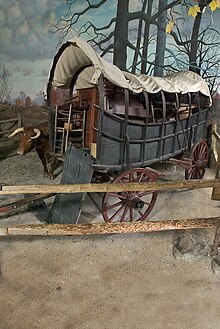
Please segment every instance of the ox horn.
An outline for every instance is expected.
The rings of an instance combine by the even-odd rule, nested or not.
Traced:
[[[32,139],[36,139],[40,136],[41,132],[38,128],[34,128],[34,132],[37,134],[34,136],[30,138]]]
[[[19,127],[21,128],[18,128],[11,133],[8,137],[12,137],[19,133],[19,132],[23,132],[24,131],[24,127]]]

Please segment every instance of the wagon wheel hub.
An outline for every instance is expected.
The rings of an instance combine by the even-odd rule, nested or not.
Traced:
[[[198,170],[204,170],[206,167],[206,161],[202,159],[198,159],[195,163],[196,166]]]
[[[127,198],[123,200],[123,204],[124,204],[128,207],[139,211],[143,209],[144,205],[144,202],[135,194],[131,193],[128,198]]]

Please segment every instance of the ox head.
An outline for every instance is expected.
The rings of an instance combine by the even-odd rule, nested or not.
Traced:
[[[20,133],[20,144],[17,150],[17,153],[21,155],[24,155],[31,151],[35,146],[35,143],[41,134],[41,131],[37,128],[30,127],[28,128],[20,127],[22,128],[18,128],[7,137],[12,137]]]

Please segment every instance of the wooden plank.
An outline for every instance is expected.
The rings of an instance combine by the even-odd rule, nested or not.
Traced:
[[[215,179],[218,180],[219,180],[220,163],[220,153],[218,149],[217,154],[217,161],[215,167]],[[220,187],[218,186],[214,186],[212,192],[212,194],[211,199],[214,200],[218,200],[216,201],[220,200]]]
[[[213,131],[213,135],[219,142],[220,140],[220,135],[215,131]]]
[[[183,189],[194,189],[207,188],[220,187],[220,179],[208,179],[206,180],[190,180],[168,181],[163,181],[144,183],[146,182],[136,183],[120,183],[84,184],[64,184],[42,185],[29,185],[7,186],[0,186],[0,195],[22,194],[33,193],[73,193],[96,192],[110,192],[133,191],[151,191]]]
[[[7,134],[12,132],[14,129],[10,129],[10,130],[1,131],[0,134],[1,135]]]
[[[0,120],[0,124],[3,123],[16,122],[18,122],[20,118],[18,117],[16,118],[7,119],[3,120]]]
[[[77,224],[79,225],[71,224],[42,224],[20,225],[15,225],[11,227],[5,228],[0,229],[0,235],[4,236],[9,234],[9,236],[14,235],[56,236],[70,236],[99,235],[108,234],[152,232],[162,231],[190,229],[205,228],[211,228],[216,227],[219,223],[219,217],[213,217],[209,218],[189,219],[174,220],[156,221],[143,221],[127,223],[105,223],[83,224]]]
[[[220,137],[216,130],[217,130],[217,124],[214,124],[212,133],[214,138],[216,139],[213,143],[213,152],[214,150],[217,154],[216,161],[217,159],[215,166],[215,178],[216,180],[219,179],[220,163],[220,146],[219,148]],[[217,186],[213,188],[212,193],[211,199],[219,201],[220,199],[220,187],[218,186]]]

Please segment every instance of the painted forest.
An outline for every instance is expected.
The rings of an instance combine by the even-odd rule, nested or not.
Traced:
[[[212,93],[219,92],[220,78],[220,0],[111,0],[67,0],[51,6],[49,1],[45,1],[45,13],[38,17],[36,33],[32,39],[37,41],[36,35],[41,35],[39,46],[28,46],[28,37],[19,38],[19,47],[24,42],[23,49],[29,49],[26,56],[30,55],[37,60],[39,55],[30,53],[41,48],[44,41],[48,45],[50,40],[54,44],[41,57],[51,63],[53,55],[62,44],[73,37],[77,36],[85,40],[104,58],[117,66],[122,70],[137,74],[143,73],[149,75],[161,76],[180,71],[191,70],[201,75],[209,85]],[[4,62],[0,60],[0,103],[8,103],[11,99],[11,94],[15,83],[20,84],[13,76],[14,72],[4,67]],[[50,66],[49,63],[46,67],[38,66],[39,73],[35,73],[35,76],[31,76],[27,86],[35,82],[36,76],[40,76],[43,70],[41,89],[36,90],[35,95],[36,102],[43,101],[43,93]],[[22,21],[17,29],[31,34],[34,23],[29,16],[30,8],[21,7],[23,2],[16,2],[16,12],[23,10],[22,14],[26,15],[25,19],[29,24],[25,31]],[[18,95],[15,104],[30,104],[32,100],[25,92],[21,91]],[[23,58],[31,68],[23,68],[24,72],[31,71],[34,64],[33,59]],[[13,38],[15,43],[18,35],[15,30]],[[7,5],[9,13],[12,13],[12,6]],[[1,47],[2,51],[7,50],[7,43],[5,47]],[[8,62],[11,67],[13,62]]]
[[[87,1],[85,6],[81,11],[75,12],[74,7],[75,1],[67,1],[68,8],[64,16],[51,26],[51,33],[59,34],[61,44],[67,35],[68,36],[70,29],[74,29],[76,34],[80,37],[86,39],[100,55],[105,57],[112,62],[122,70],[129,71],[135,74],[144,73],[150,75],[162,76],[176,71],[191,70],[201,75],[209,83],[210,87],[213,92],[218,88],[219,82],[220,35],[219,30],[220,4],[219,0],[182,1],[174,1],[162,0],[158,1],[148,0],[137,1],[127,0],[119,0],[115,2],[116,8],[113,16],[105,20],[103,25],[96,23],[96,19],[92,20],[93,14],[97,18],[103,6],[110,5],[108,0],[100,1]],[[89,17],[88,21],[84,17]]]

